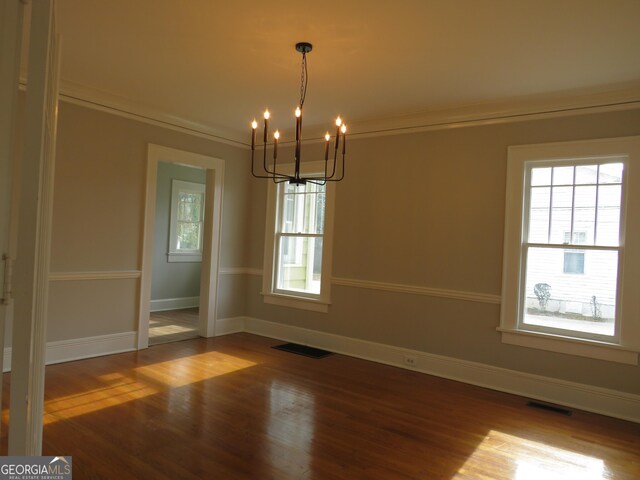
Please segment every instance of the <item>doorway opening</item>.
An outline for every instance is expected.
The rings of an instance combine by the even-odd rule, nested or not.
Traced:
[[[216,313],[224,166],[224,160],[156,145],[149,145],[142,274],[140,293],[140,306],[138,340],[138,349],[158,344],[198,337],[209,337],[215,334]]]
[[[149,328],[149,345],[153,345],[194,338],[198,337],[198,329],[202,256],[203,250],[206,177],[206,169],[196,166],[159,161],[157,167],[155,220],[153,235],[153,257]]]

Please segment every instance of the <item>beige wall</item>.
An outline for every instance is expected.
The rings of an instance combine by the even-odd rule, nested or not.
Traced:
[[[140,270],[144,217],[147,145],[151,143],[225,159],[225,174],[221,255],[221,267],[244,267],[246,230],[248,225],[246,213],[249,194],[247,173],[248,167],[248,151],[239,148],[83,107],[61,102],[60,106],[57,149],[52,242],[52,272],[105,272],[129,270]],[[114,280],[54,281],[51,288],[48,333],[48,341],[78,338],[137,330],[139,280],[119,279]],[[238,279],[233,275],[220,275],[221,292],[218,315],[226,318],[244,314],[244,303],[237,298],[244,296],[244,279]]]
[[[333,277],[368,280],[499,295],[501,286],[506,149],[509,145],[634,135],[640,134],[640,110],[626,111],[361,139],[350,137],[347,178],[337,185]],[[142,245],[147,143],[153,143],[225,159],[225,188],[223,217],[221,267],[262,268],[265,214],[266,182],[249,177],[248,151],[238,148],[63,102],[60,106],[60,114],[53,225],[52,272],[77,272],[139,270]],[[218,318],[230,318],[242,315],[558,378],[640,394],[640,368],[501,344],[498,332],[499,305],[333,285],[330,313],[323,314],[263,304],[260,276],[225,274],[220,276]],[[138,279],[51,282],[48,341],[56,341],[137,330]]]
[[[411,134],[349,140],[347,179],[337,185],[333,267],[334,277],[412,285],[500,296],[501,288],[507,149],[511,145],[634,135],[640,135],[640,109],[484,126],[457,128]],[[496,328],[499,323],[499,305],[333,285],[330,312],[323,314],[265,305],[260,295],[261,279],[252,275],[247,282],[247,315],[266,320],[548,376],[640,394],[640,368],[502,344]],[[264,229],[265,182],[252,181],[251,237],[257,241],[247,250],[250,267],[262,268],[262,240]]]

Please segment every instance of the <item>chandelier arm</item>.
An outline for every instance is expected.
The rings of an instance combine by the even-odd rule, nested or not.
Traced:
[[[344,179],[345,169],[345,164],[344,160],[345,158],[345,154],[343,154],[342,157],[342,165],[341,174],[339,178],[327,177],[325,180],[328,182],[336,182],[340,181]]]
[[[267,163],[266,159],[267,155],[267,148],[268,144],[266,142],[263,147],[263,167],[265,172],[272,176],[285,177],[287,176],[276,171],[275,166],[275,157],[274,160],[274,170],[272,171],[267,168]],[[252,165],[253,167],[253,162]],[[269,178],[271,177],[266,177]]]
[[[264,171],[270,175],[259,175],[255,173],[254,164],[254,150],[252,150],[252,156],[251,171],[252,175],[256,178],[264,178],[269,179],[273,178],[277,176],[277,178],[289,178],[285,175],[277,172],[272,172],[268,170],[265,167]]]
[[[272,178],[274,183],[277,184],[283,183],[292,179],[292,177],[286,176],[282,178],[270,177]]]
[[[325,178],[332,178],[335,176],[337,160],[337,149],[334,154],[332,172],[330,176],[327,176],[325,172]]]

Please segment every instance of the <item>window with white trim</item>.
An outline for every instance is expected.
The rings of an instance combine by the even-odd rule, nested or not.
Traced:
[[[173,179],[172,184],[169,248],[168,257],[168,262],[198,262],[202,260],[205,189],[205,184],[183,181]]]
[[[265,260],[263,286],[264,302],[275,304],[324,312],[328,311],[330,278],[334,192],[332,184],[320,185],[309,182],[303,185],[294,185],[287,182],[269,185],[265,249]]]
[[[509,149],[503,292],[501,327],[504,342],[566,353],[637,364],[640,339],[638,290],[640,269],[640,199],[637,192],[640,182],[640,140],[634,138],[513,147]]]

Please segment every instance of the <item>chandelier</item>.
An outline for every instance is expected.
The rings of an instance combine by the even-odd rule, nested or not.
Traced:
[[[308,182],[321,185],[342,180],[344,176],[344,162],[346,151],[346,127],[339,115],[335,121],[336,131],[334,139],[333,154],[333,162],[329,161],[331,137],[328,131],[325,135],[324,172],[305,176],[300,175],[302,132],[303,108],[307,89],[308,77],[306,56],[312,49],[312,44],[305,42],[296,43],[296,50],[302,54],[300,97],[299,103],[295,111],[295,146],[293,175],[284,173],[277,168],[278,145],[280,138],[280,133],[277,129],[273,134],[272,148],[273,152],[273,163],[269,164],[267,160],[267,153],[269,146],[269,125],[270,113],[268,109],[264,111],[263,154],[263,168],[256,173],[255,168],[256,133],[259,123],[254,119],[251,125],[252,129],[251,138],[251,172],[253,177],[271,179],[276,183],[288,182],[295,185],[303,185]],[[337,169],[338,160],[341,145],[341,166]]]

